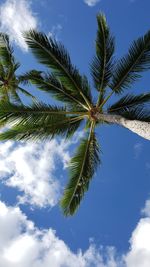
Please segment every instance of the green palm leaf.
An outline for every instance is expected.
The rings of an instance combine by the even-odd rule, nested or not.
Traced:
[[[70,179],[68,184],[65,190],[63,197],[61,201],[61,206],[66,216],[74,214],[79,206],[82,199],[85,193],[88,189],[90,181],[94,173],[99,162],[99,153],[98,144],[95,135],[93,131],[93,126],[91,126],[90,132],[88,137],[81,140],[81,142],[74,157],[71,160],[69,166],[70,175]]]
[[[150,93],[144,93],[146,94],[135,95],[137,96],[131,95],[127,95],[123,97],[118,101],[114,104],[112,105],[108,108],[108,112],[111,113],[115,112],[115,114],[116,114],[122,111],[122,110],[124,111],[130,108],[135,107],[139,105],[141,105],[145,103],[150,102]]]
[[[133,120],[137,120],[141,121],[150,122],[150,109],[146,108],[142,106],[138,106],[136,107],[130,108],[126,110],[121,110],[118,112],[113,114],[122,115],[120,116],[127,118],[125,119]]]
[[[26,90],[22,88],[19,86],[18,85],[17,91],[21,92],[23,94],[28,97],[30,97],[34,100],[36,100],[36,98],[30,93]]]
[[[35,102],[31,105],[26,106],[22,104],[20,107],[20,105],[16,105],[9,102],[4,102],[0,104],[0,120],[6,119],[9,124],[9,122],[20,121],[26,122],[30,120],[34,120],[34,122],[39,122],[43,123],[47,118],[54,117],[54,120],[57,120],[57,116],[59,119],[64,118],[66,115],[66,109],[62,107],[58,107],[49,105],[43,103]]]
[[[31,83],[32,79],[34,80],[35,78],[39,79],[37,78],[41,78],[41,74],[43,73],[42,71],[38,71],[34,69],[33,69],[29,71],[28,71],[25,73],[18,76],[18,80],[20,84],[21,82],[23,85],[27,85]]]
[[[69,118],[62,118],[62,116],[56,116],[58,117],[55,116],[47,118],[43,124],[43,117],[41,121],[39,121],[39,120],[35,122],[34,120],[30,120],[26,122],[22,121],[17,124],[9,129],[0,134],[0,140],[4,141],[5,140],[10,140],[10,139],[19,141],[20,140],[34,140],[32,141],[40,140],[51,139],[55,137],[56,135],[60,135],[67,138],[70,138],[79,127],[81,123],[82,119],[82,118],[75,117]]]
[[[70,90],[68,90],[54,74],[51,74],[47,73],[43,74],[40,72],[30,71],[21,76],[21,80],[30,82],[29,81],[36,86],[37,86],[37,88],[51,95],[57,100],[73,105],[77,104],[76,105],[81,107],[85,107],[82,102],[82,97],[78,94],[70,93]],[[88,89],[88,84],[87,87]]]
[[[15,60],[13,56],[13,48],[10,46],[9,39],[8,35],[3,33],[0,33],[0,58],[3,65],[4,66],[8,68],[9,66],[13,66],[13,65],[15,62]]]
[[[121,59],[117,65],[115,70],[114,73],[111,85],[112,90],[119,94],[120,93],[125,89],[131,87],[131,86],[137,79],[141,77],[140,71],[141,72],[150,69],[150,31],[148,31],[144,36],[139,38],[138,40],[134,41],[129,50],[128,54]]]
[[[99,14],[97,17],[98,28],[96,42],[96,56],[95,56],[91,65],[91,70],[95,85],[98,91],[99,91],[103,92],[109,81],[112,75],[113,63],[114,43],[114,38],[111,36],[109,28],[105,17],[103,14]]]
[[[20,105],[22,104],[22,101],[20,97],[16,91],[17,90],[11,90],[11,94],[9,91],[9,96],[10,94],[9,99],[11,100],[12,98],[13,103]]]
[[[54,73],[60,80],[65,87],[72,92],[77,95],[80,94],[82,97],[82,102],[88,106],[90,106],[90,101],[91,101],[90,97],[89,92],[87,88],[83,88],[83,85],[82,78],[79,73],[77,69],[71,64],[71,61],[69,55],[62,44],[58,43],[50,37],[48,38],[45,34],[31,30],[25,34],[25,38],[27,43],[29,47],[32,51],[33,53],[39,61],[41,63],[52,69]]]
[[[15,134],[18,131],[23,131],[23,133],[30,131],[32,136],[37,138],[39,133],[39,137],[41,136],[40,133],[44,136],[47,136],[47,134],[52,137],[55,135],[64,134],[67,138],[71,137],[80,125],[81,122],[84,117],[84,113],[80,113],[80,116],[75,116],[75,112],[73,113],[67,112],[65,108],[47,105],[42,103],[35,103],[30,106],[20,105],[11,104],[11,103],[2,102],[0,106],[0,123],[7,125],[9,123],[14,123],[14,128],[7,133]],[[41,127],[41,132],[40,130]]]

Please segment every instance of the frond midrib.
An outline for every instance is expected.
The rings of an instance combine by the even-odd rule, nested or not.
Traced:
[[[86,97],[82,92],[74,80],[63,65],[53,56],[53,54],[38,42],[34,39],[32,37],[32,41],[33,41],[39,45],[40,45],[41,48],[45,50],[48,54],[50,54],[54,61],[55,60],[58,64],[58,65],[62,66],[61,67],[68,76],[73,83],[76,88],[83,98],[88,106],[91,107],[91,105]]]
[[[116,91],[116,88],[117,90],[125,79],[126,77],[130,72],[136,64],[137,62],[145,51],[148,45],[149,46],[150,45],[150,41],[149,41],[145,48],[143,50],[140,54],[136,60],[125,74],[117,85],[113,88],[111,89],[114,91]]]
[[[84,157],[83,159],[83,163],[81,167],[80,173],[78,178],[77,181],[75,188],[74,188],[72,196],[67,206],[67,208],[68,210],[70,206],[75,194],[76,190],[78,186],[78,184],[81,178],[83,171],[84,166],[85,164],[87,153],[91,138],[94,128],[95,124],[94,120],[91,124],[90,131],[87,144]]]
[[[62,90],[58,87],[52,84],[47,82],[44,80],[41,82],[45,82],[43,83],[49,86],[51,86],[58,90],[71,99],[83,107],[88,110],[88,108],[83,104],[75,98],[70,94],[70,95],[66,92]],[[36,78],[33,79],[39,81],[41,80],[37,78]]]

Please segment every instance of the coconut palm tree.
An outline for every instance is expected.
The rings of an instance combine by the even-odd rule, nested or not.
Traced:
[[[0,107],[0,122],[13,124],[10,129],[6,129],[0,136],[0,140],[7,140],[11,139],[15,140],[44,139],[50,138],[60,135],[70,138],[79,127],[84,126],[84,138],[81,138],[79,146],[76,151],[69,164],[69,170],[70,178],[60,202],[63,211],[66,216],[73,215],[79,206],[82,199],[89,186],[91,180],[100,161],[99,154],[99,146],[96,136],[95,129],[107,122],[108,125],[115,124],[120,125],[125,127],[145,138],[150,140],[150,110],[148,102],[150,102],[150,93],[135,95],[128,94],[123,96],[112,105],[107,104],[109,99],[113,96],[120,96],[126,89],[130,89],[131,85],[140,77],[140,72],[150,69],[150,30],[144,36],[133,42],[127,54],[117,62],[114,59],[114,39],[111,34],[104,15],[99,13],[97,17],[98,27],[96,42],[96,54],[90,66],[91,72],[97,92],[97,101],[92,100],[91,87],[86,77],[80,74],[76,67],[72,64],[69,55],[63,45],[48,37],[44,34],[32,30],[25,34],[26,41],[29,47],[39,62],[45,65],[48,69],[46,73],[37,73],[29,72],[25,74],[25,79],[34,84],[37,88],[46,92],[64,105],[60,106],[54,106],[36,102],[29,106],[25,105],[20,106],[4,102]]]
[[[10,44],[8,35],[3,33],[0,33],[0,101],[13,101],[19,104],[23,103],[22,102],[20,98],[18,93],[20,92],[29,97],[33,97],[29,92],[22,88],[20,84],[22,84],[24,81],[22,76],[16,75],[16,72],[20,66],[20,65],[15,59],[13,55],[13,49]]]

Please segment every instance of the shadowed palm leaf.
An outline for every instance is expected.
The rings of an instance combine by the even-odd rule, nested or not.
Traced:
[[[62,84],[64,84],[67,89],[68,90],[75,95],[76,95],[76,97],[81,99],[83,103],[90,107],[91,106],[90,102],[91,98],[90,91],[84,85],[83,87],[84,81],[82,77],[79,73],[77,69],[71,64],[71,61],[69,55],[65,49],[63,45],[58,43],[50,37],[48,38],[45,34],[37,32],[33,30],[25,34],[26,41],[29,47],[40,63],[42,63],[51,69],[52,69],[56,77],[58,77]]]
[[[104,90],[106,86],[107,86],[112,75],[113,63],[114,43],[114,38],[111,36],[109,28],[107,25],[106,19],[104,15],[100,14],[97,17],[98,28],[96,42],[96,56],[95,56],[91,65],[91,70],[95,85],[98,91],[101,91],[101,97],[103,93],[104,95]]]
[[[93,122],[90,129],[90,132],[86,138],[82,139],[80,144],[76,152],[75,156],[71,159],[69,167],[70,175],[70,179],[64,193],[64,196],[61,201],[61,205],[64,211],[65,216],[66,215],[72,215],[80,204],[85,192],[88,190],[90,181],[96,169],[99,162],[99,153],[98,144],[95,135],[93,131]]]
[[[15,59],[13,55],[13,49],[10,44],[8,35],[6,34],[0,33],[0,100],[5,101],[12,101],[21,104],[22,102],[18,94],[18,92],[20,92],[28,96],[33,98],[33,96],[28,92],[24,89],[20,87],[21,80],[19,80],[19,76],[15,74],[17,73],[16,72],[20,66],[20,64],[19,63],[15,61]]]
[[[146,70],[150,70],[150,31],[148,31],[144,36],[135,41],[134,41],[129,50],[128,54],[121,59],[117,65],[113,76],[111,86],[112,90],[119,94],[120,93],[125,89],[131,87],[131,86],[137,79],[141,77],[140,73]]]
[[[136,96],[132,95],[127,95],[123,97],[118,101],[112,105],[108,108],[108,112],[111,113],[120,114],[120,112],[130,109],[133,107],[135,108],[137,106],[142,105],[148,102],[150,102],[150,93],[145,94],[135,95]]]

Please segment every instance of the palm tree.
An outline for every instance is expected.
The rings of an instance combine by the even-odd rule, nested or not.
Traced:
[[[18,94],[19,91],[29,97],[33,97],[30,93],[21,87],[20,84],[25,82],[24,81],[23,76],[19,75],[16,75],[16,72],[20,66],[20,64],[19,63],[15,61],[15,59],[13,55],[13,49],[10,44],[8,35],[3,33],[0,33],[0,101],[13,101],[19,104],[23,103],[22,102]]]
[[[70,178],[60,202],[63,211],[66,216],[73,215],[79,206],[82,199],[89,186],[91,180],[100,161],[99,154],[99,146],[96,136],[95,129],[105,123],[109,124],[118,124],[125,127],[147,139],[150,140],[150,109],[148,103],[150,100],[150,93],[135,95],[128,94],[123,96],[116,102],[112,105],[107,104],[108,100],[114,95],[118,96],[131,86],[140,76],[140,72],[150,69],[150,30],[144,36],[133,42],[129,50],[128,54],[116,63],[114,59],[114,39],[111,34],[104,15],[99,13],[97,17],[98,27],[96,42],[96,54],[90,66],[91,72],[97,92],[97,101],[95,102],[92,98],[90,85],[86,77],[80,74],[76,67],[72,65],[70,58],[63,45],[48,37],[45,34],[31,30],[25,34],[26,41],[29,47],[39,62],[45,65],[48,69],[46,73],[37,73],[29,72],[25,74],[25,79],[34,84],[37,88],[46,92],[51,95],[57,100],[65,104],[62,106],[53,106],[36,102],[31,105],[21,106],[4,102],[0,105],[0,122],[13,124],[11,127],[0,134],[0,140],[7,140],[11,139],[16,140],[42,139],[53,138],[58,135],[62,135],[69,139],[79,127],[84,126],[85,134],[69,164],[69,168]]]

